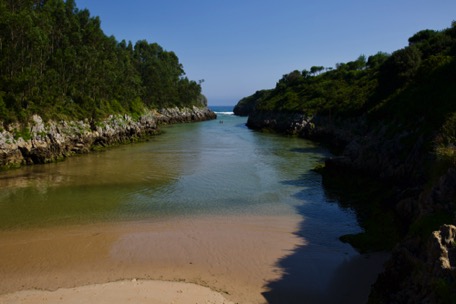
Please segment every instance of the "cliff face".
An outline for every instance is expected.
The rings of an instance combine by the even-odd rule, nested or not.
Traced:
[[[248,104],[237,104],[233,109],[234,114],[238,116],[247,116],[253,111],[254,107],[254,105]]]
[[[111,115],[107,119],[97,122],[87,120],[81,121],[54,121],[44,122],[40,116],[34,115],[27,125],[12,124],[0,132],[0,169],[5,169],[17,167],[24,165],[47,163],[63,159],[75,154],[86,153],[97,147],[104,147],[117,144],[132,142],[159,132],[158,125],[174,123],[202,121],[216,118],[216,114],[206,108],[192,107],[194,108],[169,108],[147,113],[136,119],[126,115]]]
[[[375,125],[369,125],[365,117],[349,118],[334,118],[322,115],[310,116],[300,113],[276,112],[264,112],[258,111],[250,114],[247,123],[248,128],[259,130],[266,129],[289,135],[296,135],[304,138],[326,143],[332,149],[341,152],[338,157],[328,160],[330,166],[356,170],[383,179],[393,179],[397,182],[410,184],[420,182],[423,178],[425,168],[423,164],[429,156],[422,153],[425,139],[414,131],[407,130],[389,137],[389,126]],[[409,143],[404,146],[404,142]]]
[[[254,111],[249,116],[247,124],[250,128],[259,130],[266,129],[289,135],[295,135],[325,143],[338,151],[339,156],[326,160],[326,169],[337,173],[346,170],[357,172],[387,181],[394,186],[394,195],[387,204],[395,213],[405,230],[405,236],[392,252],[392,257],[373,289],[370,301],[374,303],[445,303],[448,297],[456,296],[455,227],[451,225],[445,225],[438,228],[441,223],[454,224],[456,193],[456,172],[455,168],[439,169],[439,161],[429,151],[429,146],[434,140],[435,134],[428,134],[412,129],[402,128],[391,123],[387,125],[369,122],[364,116],[355,119],[341,118],[336,119],[326,116],[309,116],[299,113],[287,113],[260,111]]]

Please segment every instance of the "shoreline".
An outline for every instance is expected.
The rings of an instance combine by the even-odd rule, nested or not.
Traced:
[[[297,291],[314,303],[311,299],[323,299],[329,290],[332,296],[347,297],[354,303],[364,303],[368,290],[360,291],[359,282],[351,274],[363,273],[363,287],[368,289],[382,267],[383,259],[378,257],[344,253],[331,257],[321,269],[313,269],[321,276],[330,276],[321,282],[317,290],[314,285],[296,281],[289,287],[270,290],[270,282],[279,282],[286,274],[277,261],[293,254],[297,248],[309,245],[304,237],[295,234],[297,226],[302,219],[298,216],[247,216],[243,215],[164,219],[154,222],[105,223],[75,226],[8,231],[0,231],[0,301],[7,299],[17,299],[10,303],[23,303],[18,300],[28,296],[58,297],[69,291],[68,301],[58,301],[65,304],[77,303],[75,295],[84,296],[86,290],[99,294],[119,282],[149,284],[161,286],[159,293],[164,290],[171,296],[183,296],[188,293],[176,295],[176,284],[186,283],[189,291],[203,292],[201,301],[220,301],[215,303],[276,303]],[[303,271],[305,282],[313,282],[315,273]],[[146,297],[151,297],[158,293],[151,287]],[[111,303],[130,303],[119,299]],[[318,256],[310,255],[307,260],[313,260]],[[316,266],[308,264],[306,269],[310,270]],[[133,294],[136,286],[129,286]],[[275,296],[279,296],[278,301],[274,302]],[[173,303],[156,301],[152,303]],[[110,298],[108,291],[106,298]]]
[[[26,304],[38,304],[61,303],[69,304],[76,303],[88,303],[90,302],[102,304],[116,304],[133,303],[138,304],[145,303],[171,303],[176,304],[199,303],[226,304],[234,304],[234,302],[227,300],[222,293],[214,291],[207,287],[191,283],[174,281],[144,280],[131,279],[105,283],[88,285],[71,288],[63,288],[52,291],[44,290],[31,290],[21,291],[9,294],[0,295],[0,302],[11,304],[17,303]]]
[[[184,282],[206,287],[223,294],[226,299],[240,303],[263,303],[264,299],[261,294],[264,290],[265,280],[277,280],[282,274],[275,264],[277,260],[302,242],[293,232],[300,217],[276,216],[215,216],[210,218],[191,218],[179,217],[151,222],[144,221],[140,222],[105,223],[63,227],[56,227],[8,231],[0,231],[0,300],[2,295],[32,290],[54,290],[101,284],[123,280]]]

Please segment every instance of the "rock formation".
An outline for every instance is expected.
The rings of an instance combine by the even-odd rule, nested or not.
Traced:
[[[24,165],[47,163],[60,160],[75,154],[87,153],[96,147],[104,147],[138,140],[159,133],[158,125],[174,123],[202,121],[216,118],[216,114],[205,107],[181,108],[176,107],[151,111],[136,119],[128,115],[111,115],[104,120],[95,122],[88,119],[80,121],[52,121],[44,122],[40,116],[34,115],[28,124],[10,124],[0,132],[0,168],[5,169],[17,167]]]

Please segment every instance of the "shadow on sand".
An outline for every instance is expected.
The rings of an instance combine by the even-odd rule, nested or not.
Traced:
[[[322,187],[321,176],[314,172],[309,172],[298,180],[282,182],[288,185],[293,185],[304,189],[294,195],[302,201],[302,204],[296,207],[298,212],[303,218],[296,233],[304,242],[283,258],[275,265],[283,271],[282,277],[276,281],[268,282],[265,287],[268,291],[262,293],[268,304],[278,304],[297,303],[302,304],[325,303],[366,303],[371,286],[383,268],[384,263],[389,255],[385,253],[377,253],[366,255],[360,255],[350,245],[342,243],[339,239],[342,234],[356,233],[361,231],[356,221],[356,217],[351,209],[343,208],[336,202],[328,199]],[[309,180],[313,182],[309,186]]]

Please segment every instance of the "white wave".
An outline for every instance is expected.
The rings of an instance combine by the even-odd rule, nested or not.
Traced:
[[[214,113],[219,114],[230,115],[234,115],[234,112],[219,112],[215,111]]]

